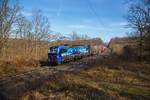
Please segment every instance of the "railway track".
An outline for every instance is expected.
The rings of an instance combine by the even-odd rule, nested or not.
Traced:
[[[63,66],[72,66],[77,64],[84,63],[82,62],[89,59],[92,60],[89,58],[94,58],[98,56],[91,56],[81,59],[78,60],[74,62],[73,61],[65,63],[61,65],[58,66],[53,67],[55,66],[44,66],[35,68],[31,70],[18,73],[14,74],[5,74],[1,76],[0,77],[0,85],[2,81],[6,81],[12,78],[14,78],[29,74],[30,74],[36,71],[40,71],[44,70],[55,69],[57,67],[57,68]],[[102,56],[108,54],[107,50],[106,52],[105,52],[101,54]]]
[[[65,64],[57,66],[44,66],[33,69],[29,71],[19,73],[13,74],[8,74],[10,75],[6,74],[0,77],[0,85],[5,84],[8,82],[13,81],[16,79],[23,77],[27,75],[31,75],[32,73],[39,72],[51,71],[52,70],[53,71],[59,68],[60,69],[61,69],[63,65],[63,68],[65,66],[69,66],[78,65],[82,63],[83,63],[83,61],[88,59],[92,57],[86,57],[88,58],[84,58],[75,62],[69,62]]]

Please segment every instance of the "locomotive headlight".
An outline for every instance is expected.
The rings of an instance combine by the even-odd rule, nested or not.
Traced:
[[[57,56],[57,60],[59,57],[60,56]]]
[[[50,53],[50,50],[48,50],[48,53]]]

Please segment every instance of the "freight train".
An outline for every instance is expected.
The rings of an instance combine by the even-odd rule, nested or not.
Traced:
[[[50,47],[48,53],[48,57],[47,61],[49,64],[53,63],[60,64],[64,62],[72,61],[83,58],[84,57],[85,57],[99,53],[100,53],[101,49],[100,47],[102,46],[94,46],[92,47],[88,45],[89,46],[82,46],[76,45],[74,46],[69,47],[67,46],[54,46]]]

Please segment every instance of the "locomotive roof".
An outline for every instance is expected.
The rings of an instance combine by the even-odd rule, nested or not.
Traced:
[[[49,48],[67,48],[67,46],[52,46]]]
[[[75,45],[71,46],[71,48],[83,48],[85,46],[81,45]]]

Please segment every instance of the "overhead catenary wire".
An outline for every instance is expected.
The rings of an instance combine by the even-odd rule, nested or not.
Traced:
[[[99,24],[104,28],[109,27],[107,26],[106,26],[102,20],[101,19],[101,18],[97,12],[96,12],[94,7],[91,1],[89,0],[85,0],[87,4],[89,7],[89,8],[93,13],[96,17],[98,24]],[[110,32],[106,29],[105,32],[107,33],[104,35],[110,35],[108,33]]]
[[[59,8],[57,12],[57,16],[59,17],[61,15],[63,3],[63,0],[60,0],[59,4]]]
[[[96,16],[98,23],[104,27],[105,27],[105,25],[101,19],[99,15],[99,13],[98,15],[94,8],[90,0],[85,0],[87,4],[95,16]]]
[[[89,0],[85,0],[89,7],[93,13],[97,18],[97,20],[101,26],[102,25],[104,28],[109,27],[110,29],[110,26],[103,23],[103,21],[102,21],[100,16],[99,15],[95,10],[94,6],[93,6],[91,1]],[[107,34],[111,32],[106,29],[105,31]]]

